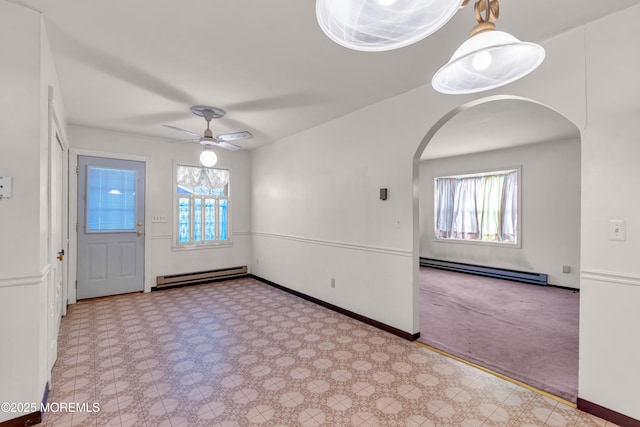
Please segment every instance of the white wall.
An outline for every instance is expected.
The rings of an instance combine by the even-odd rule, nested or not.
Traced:
[[[253,206],[252,220],[253,242],[252,272],[259,276],[410,333],[417,332],[413,311],[412,268],[412,180],[411,159],[416,146],[399,144],[408,140],[417,144],[424,132],[422,128],[388,129],[372,124],[372,113],[380,118],[380,106],[376,105],[265,147],[254,153],[252,178]],[[388,201],[379,200],[379,188],[389,188]],[[401,120],[406,117],[418,119],[408,111],[407,116],[398,116]],[[331,288],[331,278],[335,279],[336,288]],[[403,112],[407,107],[397,104]]]
[[[175,217],[173,198],[175,192],[174,173],[174,161],[197,165],[201,148],[200,144],[188,143],[170,143],[163,139],[78,126],[69,126],[69,139],[72,153],[122,156],[127,155],[145,159],[147,170],[146,196],[145,255],[145,289],[149,290],[153,286],[158,275],[172,274],[244,265],[250,265],[250,224],[251,204],[250,177],[251,169],[249,152],[241,150],[234,152],[222,149],[218,150],[218,166],[230,168],[231,174],[230,196],[231,200],[231,230],[232,246],[191,250],[177,250],[172,248],[173,238],[173,221]],[[169,218],[167,223],[151,223],[151,215],[165,215]],[[77,197],[72,188],[70,198]]]
[[[0,402],[41,402],[46,383],[50,376],[47,365],[47,317],[49,305],[47,287],[51,283],[48,245],[49,225],[49,211],[48,98],[49,86],[57,88],[58,83],[45,29],[38,12],[0,0],[0,50],[3,56],[0,77],[3,86],[0,101],[0,175],[13,177],[13,197],[0,201],[0,333],[2,344],[0,355]],[[0,422],[21,416],[21,413],[0,413]],[[59,98],[58,111],[64,127],[64,106]]]
[[[580,139],[540,143],[482,153],[423,161],[420,165],[420,256],[430,258],[548,274],[551,284],[579,289],[580,253]],[[434,225],[434,177],[479,172],[487,172],[521,166],[520,184],[521,209],[519,213],[520,233],[520,247],[508,247],[492,245],[466,244],[453,241],[435,240]],[[562,265],[571,266],[571,273],[562,274]]]
[[[593,23],[587,27],[586,38],[588,48],[586,60],[588,112],[586,129],[583,133],[582,204],[582,265],[580,335],[580,397],[618,411],[640,420],[640,401],[637,388],[640,383],[640,309],[640,209],[638,163],[640,156],[640,106],[640,83],[635,72],[640,66],[640,56],[636,54],[640,40],[640,36],[630,31],[640,18],[640,5]],[[627,240],[623,242],[607,240],[608,222],[612,219],[625,219],[627,226]]]
[[[635,54],[640,35],[627,30],[640,19],[640,6],[636,6],[543,42],[548,56],[538,71],[520,81],[486,95],[446,96],[435,93],[428,85],[352,113],[334,121],[287,138],[253,153],[253,271],[258,275],[409,332],[418,331],[417,299],[418,219],[418,158],[429,140],[428,133],[445,116],[454,114],[457,107],[476,102],[489,95],[508,94],[535,100],[563,114],[582,131],[581,283],[581,334],[580,397],[640,420],[640,406],[633,402],[640,379],[637,362],[640,358],[640,323],[633,311],[640,301],[640,265],[637,261],[640,245],[640,199],[634,196],[638,187],[637,167],[640,133],[637,117],[640,92],[633,70],[637,70],[640,58]],[[607,241],[608,219],[627,219],[627,242],[615,243]],[[377,199],[380,186],[390,188],[390,199],[384,203]],[[336,289],[329,288],[330,275],[336,274]]]

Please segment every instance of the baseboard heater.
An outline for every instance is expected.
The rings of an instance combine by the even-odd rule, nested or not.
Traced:
[[[156,288],[159,289],[184,285],[189,285],[228,279],[246,276],[247,274],[247,266],[235,267],[205,271],[194,272],[161,276],[157,276],[156,281]]]
[[[420,257],[420,266],[435,268],[459,272],[479,275],[515,281],[530,283],[540,285],[548,285],[548,275],[540,273],[518,271],[499,268],[481,266],[455,262],[439,260]]]

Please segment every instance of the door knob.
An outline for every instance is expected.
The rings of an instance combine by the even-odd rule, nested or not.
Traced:
[[[143,232],[141,231],[137,231],[137,236],[139,237],[143,235]]]
[[[56,258],[60,261],[62,261],[64,257],[64,251],[60,251],[59,253],[58,251],[58,254]]]

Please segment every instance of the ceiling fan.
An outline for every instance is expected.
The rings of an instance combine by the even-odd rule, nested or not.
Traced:
[[[165,124],[162,126],[191,135],[198,138],[188,140],[176,141],[177,142],[199,142],[206,150],[212,147],[219,147],[235,151],[242,148],[229,142],[233,141],[253,138],[253,136],[249,131],[244,131],[214,136],[210,128],[210,121],[215,118],[221,118],[226,114],[224,110],[215,107],[198,105],[200,106],[192,106],[190,109],[192,113],[205,119],[207,123],[207,127],[202,135],[177,127]]]

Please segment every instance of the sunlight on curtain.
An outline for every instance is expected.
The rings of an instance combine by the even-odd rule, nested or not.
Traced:
[[[503,241],[516,242],[517,228],[517,202],[518,198],[517,191],[517,172],[513,172],[505,176],[503,205],[502,216],[502,221],[501,236]]]
[[[516,243],[517,239],[517,171],[488,173],[481,175],[453,177],[440,177],[435,179],[435,232],[436,238]]]
[[[459,239],[475,239],[478,235],[478,210],[477,201],[478,186],[482,184],[476,179],[457,179],[454,197],[453,216],[453,237]]]

